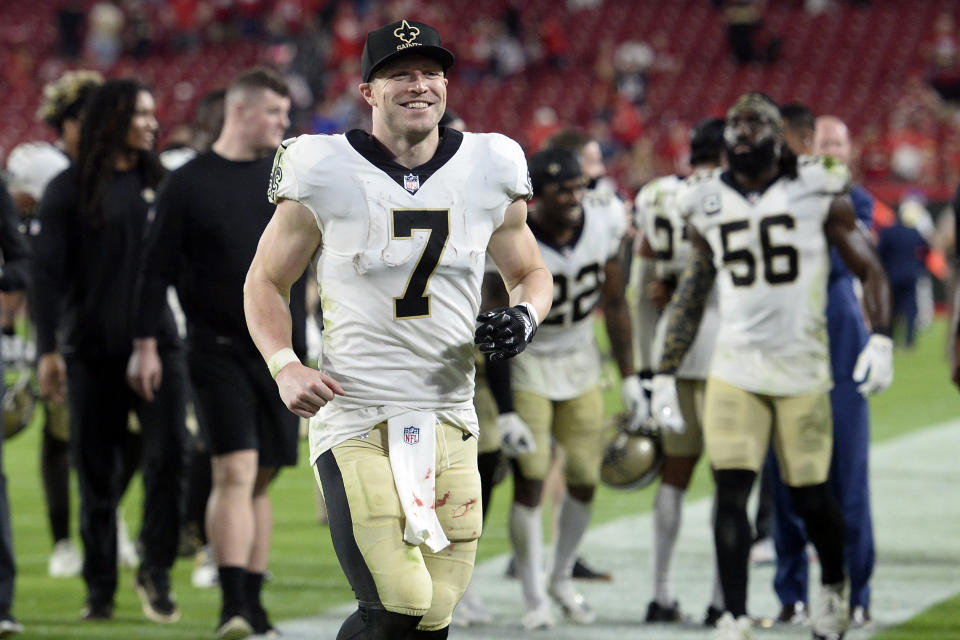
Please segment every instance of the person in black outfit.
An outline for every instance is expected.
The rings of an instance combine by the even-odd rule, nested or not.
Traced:
[[[13,201],[5,186],[0,182],[0,252],[2,256],[0,263],[0,291],[20,291],[26,288],[28,272],[28,247],[25,239],[19,229],[19,216]],[[5,434],[4,429],[0,428],[0,637],[22,632],[23,628],[11,614],[14,588],[15,568],[10,517],[2,455],[3,442]],[[3,361],[0,357],[0,380],[3,380]],[[2,404],[4,387],[0,384],[0,404]]]
[[[272,518],[267,487],[279,467],[297,463],[298,417],[287,410],[246,328],[243,306],[243,282],[262,233],[275,210],[265,197],[272,169],[272,151],[280,145],[287,127],[290,102],[285,81],[270,70],[255,68],[238,75],[226,93],[226,118],[221,134],[210,149],[171,175],[158,196],[157,221],[144,267],[135,344],[130,366],[130,383],[138,393],[149,394],[162,372],[155,348],[157,310],[162,306],[167,285],[174,282],[187,320],[188,363],[200,427],[212,459],[213,485],[207,509],[207,531],[217,564],[223,601],[217,636],[236,638],[273,631],[259,595],[267,565]],[[305,354],[305,280],[301,278],[290,293],[295,349],[302,359]]]
[[[81,534],[85,550],[83,575],[87,588],[87,604],[82,616],[91,620],[112,618],[117,580],[116,508],[122,489],[122,455],[130,409],[137,411],[143,437],[144,516],[140,539],[145,553],[134,584],[148,618],[158,622],[175,622],[180,614],[170,591],[168,573],[176,555],[179,526],[185,425],[185,363],[171,312],[164,306],[158,307],[158,343],[167,374],[147,402],[136,397],[125,385],[125,372],[133,338],[134,288],[152,202],[163,173],[154,151],[157,124],[152,95],[134,80],[116,80],[105,83],[91,98],[82,126],[76,162],[50,182],[39,209],[40,229],[34,244],[34,314],[37,327],[38,374],[41,396],[61,401],[69,387],[71,454],[76,466],[80,494]]]

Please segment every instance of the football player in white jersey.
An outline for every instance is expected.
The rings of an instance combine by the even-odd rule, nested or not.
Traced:
[[[577,549],[587,526],[605,445],[600,353],[593,333],[594,311],[601,302],[612,347],[623,379],[624,404],[637,408],[641,388],[633,367],[629,316],[624,295],[624,276],[619,256],[625,223],[605,211],[581,206],[586,184],[578,157],[568,149],[545,149],[530,158],[530,170],[536,198],[529,222],[554,281],[554,300],[550,315],[544,318],[536,341],[512,362],[511,373],[515,409],[534,434],[535,451],[517,456],[514,462],[514,500],[509,523],[526,607],[522,622],[526,629],[547,628],[554,624],[547,592],[559,603],[572,623],[587,624],[596,616],[572,583],[571,575]],[[543,481],[549,468],[551,436],[566,453],[565,473],[567,493],[560,508],[552,573],[548,587],[543,583],[542,566],[541,496]]]
[[[708,294],[716,281],[720,313],[719,328],[704,399],[704,439],[717,485],[715,539],[726,610],[717,627],[721,638],[744,638],[750,635],[746,606],[747,569],[751,535],[745,504],[772,437],[784,480],[820,558],[822,586],[813,613],[813,638],[835,640],[841,639],[848,625],[847,579],[844,572],[842,515],[826,484],[833,442],[828,392],[831,382],[825,308],[830,245],[836,246],[847,265],[863,281],[864,303],[874,332],[861,353],[863,376],[875,386],[886,386],[892,381],[892,354],[889,345],[890,293],[886,277],[866,231],[859,226],[848,193],[849,174],[844,166],[828,158],[799,159],[784,146],[782,119],[776,104],[765,95],[752,93],[741,96],[728,112],[725,140],[729,171],[709,175],[693,182],[681,198],[680,208],[688,214],[693,252],[670,308],[665,346],[653,384],[652,413],[665,428],[676,428],[679,414],[674,377],[694,337]]]
[[[599,142],[578,128],[568,128],[560,131],[550,137],[545,144],[545,148],[564,148],[572,150],[577,154],[586,181],[586,188],[583,198],[583,205],[592,209],[603,209],[616,220],[623,219],[627,225],[625,237],[630,235],[629,208],[616,191],[616,185],[612,178],[608,176]],[[592,568],[581,557],[577,557],[572,570],[573,579],[610,581],[614,578],[610,572]],[[550,472],[544,494],[552,499],[555,513],[565,494],[565,488],[562,474]],[[646,394],[636,394],[636,399],[643,403],[643,407],[624,407],[633,415],[648,415],[648,406]],[[632,244],[627,240],[622,246],[626,268],[629,273]],[[551,487],[554,479],[559,479],[556,488]],[[634,332],[637,324],[633,324]],[[558,458],[557,463],[563,462]]]
[[[342,567],[359,601],[359,609],[344,622],[337,639],[446,638],[453,609],[469,582],[481,525],[476,413],[473,407],[475,345],[501,359],[523,351],[552,302],[552,280],[526,222],[526,201],[532,193],[522,150],[514,141],[497,134],[473,134],[437,127],[446,105],[447,71],[454,59],[433,27],[406,19],[369,32],[362,56],[360,94],[372,108],[372,135],[359,130],[332,136],[305,136],[286,142],[278,152],[269,194],[278,207],[261,240],[245,283],[245,313],[250,332],[277,382],[282,399],[293,413],[310,418],[310,457],[326,498],[331,535]],[[287,291],[318,251],[324,346],[320,371],[303,366],[291,352]],[[486,254],[499,266],[513,305],[477,315]]]
[[[715,293],[711,293],[696,339],[676,374],[678,400],[685,428],[680,432],[665,430],[661,435],[664,452],[664,463],[661,473],[662,479],[654,502],[653,525],[653,598],[647,608],[645,622],[682,622],[684,618],[670,586],[670,566],[682,519],[683,497],[703,449],[702,421],[704,388],[716,333],[717,302]],[[637,216],[645,222],[640,253],[654,259],[657,279],[647,291],[658,308],[663,308],[671,295],[692,251],[686,230],[686,221],[681,215],[675,200],[685,184],[681,176],[669,175],[648,183],[636,196]],[[691,132],[690,163],[697,178],[722,166],[724,119],[709,118],[700,122]],[[704,622],[711,627],[723,612],[723,598],[716,572],[711,599]],[[661,315],[653,351],[655,359],[662,350],[667,315]]]

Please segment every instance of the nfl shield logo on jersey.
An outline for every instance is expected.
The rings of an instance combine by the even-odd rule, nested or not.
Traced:
[[[408,426],[403,429],[404,439],[406,444],[410,445],[414,445],[418,444],[419,440],[419,428],[414,426]]]
[[[419,175],[415,175],[411,173],[404,176],[404,188],[411,193],[415,193],[420,187]]]

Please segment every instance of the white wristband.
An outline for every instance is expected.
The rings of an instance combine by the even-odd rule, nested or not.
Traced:
[[[275,379],[280,371],[289,364],[293,362],[301,362],[292,348],[283,348],[275,353],[268,359],[267,364],[271,376]]]
[[[523,301],[516,306],[522,306],[527,309],[534,324],[534,330],[539,326],[539,321],[538,314],[536,310],[533,305],[529,302]]]

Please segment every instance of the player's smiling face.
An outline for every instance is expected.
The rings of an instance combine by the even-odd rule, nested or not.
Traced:
[[[559,228],[572,228],[579,225],[582,215],[582,202],[586,187],[586,178],[581,176],[562,182],[548,184],[544,186],[541,193],[537,196],[541,203],[542,209],[552,226]]]
[[[447,81],[440,63],[428,57],[412,54],[393,60],[377,71],[369,86],[370,97],[364,92],[367,101],[375,107],[375,117],[379,116],[391,131],[399,134],[412,133],[428,133],[436,127],[446,108],[446,93]]]

